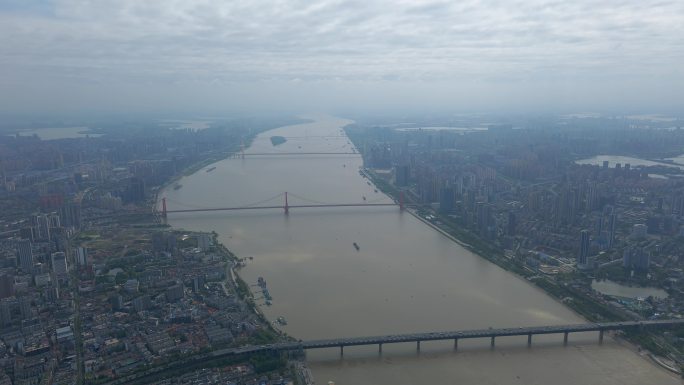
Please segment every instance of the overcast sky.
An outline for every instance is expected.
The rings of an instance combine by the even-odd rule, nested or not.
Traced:
[[[542,1],[430,1],[408,0],[311,1],[125,0],[0,0],[0,110],[12,111],[173,111],[268,110],[371,109],[524,110],[594,111],[607,109],[644,112],[677,111],[684,105],[684,1],[582,1],[578,0]]]

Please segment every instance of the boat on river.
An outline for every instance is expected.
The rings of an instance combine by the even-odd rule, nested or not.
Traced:
[[[207,173],[215,170],[216,168],[217,167],[212,167],[206,170]]]
[[[178,189],[182,188],[182,184],[176,184],[173,186],[174,190],[178,190]]]
[[[354,241],[353,245],[358,252],[360,249],[359,245],[355,242]]]

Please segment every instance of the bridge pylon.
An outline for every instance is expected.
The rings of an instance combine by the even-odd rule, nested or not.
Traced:
[[[288,193],[289,192],[285,192],[284,194],[285,204],[284,208],[284,212],[287,216],[289,213],[288,194]]]
[[[404,200],[404,191],[400,191],[399,197],[399,201],[400,211],[403,211],[405,209]]]
[[[163,197],[162,200],[162,216],[165,220],[167,217],[167,212],[166,197]]]

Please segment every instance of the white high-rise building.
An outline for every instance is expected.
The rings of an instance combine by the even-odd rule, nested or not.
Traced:
[[[67,266],[66,255],[64,252],[56,252],[51,254],[51,260],[52,268],[53,272],[57,278],[66,278],[68,274],[68,270]]]

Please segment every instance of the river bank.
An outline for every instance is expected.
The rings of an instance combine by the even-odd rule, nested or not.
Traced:
[[[226,283],[230,285],[240,300],[247,305],[260,321],[261,326],[267,333],[269,339],[286,341],[294,339],[276,326],[268,318],[254,301],[255,295],[238,271],[240,266],[240,257],[220,241],[217,233],[212,228],[211,233],[212,239],[218,253],[228,261]],[[256,137],[264,132],[274,129],[268,126],[267,128],[252,130],[249,136],[244,137],[242,143],[234,143],[225,149],[211,153],[206,157],[197,161],[181,170],[158,186],[154,190],[153,200],[147,202],[150,212],[156,213],[161,202],[162,194],[174,184],[183,178],[195,174],[204,168],[220,162],[236,154],[244,148],[249,148]],[[287,362],[279,369],[290,370],[297,383],[307,384],[313,382],[313,377],[305,363],[296,360],[291,362]],[[189,230],[165,224],[179,231],[187,231],[192,235],[198,231]],[[304,122],[308,120],[299,118],[295,122]]]

